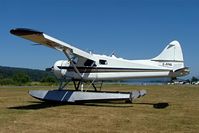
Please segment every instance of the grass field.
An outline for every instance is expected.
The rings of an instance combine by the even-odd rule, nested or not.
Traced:
[[[9,132],[40,132],[44,133],[51,132],[123,132],[138,132],[136,133],[145,132],[153,133],[158,132],[199,132],[199,86],[176,86],[178,85],[170,86],[167,85],[163,86],[141,86],[119,85],[105,85],[106,90],[119,90],[128,91],[138,89],[146,89],[148,93],[146,96],[138,99],[132,104],[122,102],[102,103],[72,104],[51,104],[39,101],[31,97],[27,94],[28,90],[37,89],[53,89],[53,87],[0,87],[0,133]],[[168,103],[169,106],[160,109],[153,107],[159,103]]]

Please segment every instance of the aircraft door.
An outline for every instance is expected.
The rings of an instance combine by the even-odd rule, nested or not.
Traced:
[[[88,59],[87,59],[84,64],[85,68],[83,75],[86,79],[86,76],[89,80],[90,79],[96,80],[97,78],[97,69],[96,62],[92,60]]]

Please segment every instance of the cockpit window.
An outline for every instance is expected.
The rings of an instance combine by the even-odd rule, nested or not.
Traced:
[[[100,59],[99,62],[99,64],[103,65],[107,65],[108,64],[107,60],[104,60]]]
[[[88,58],[84,64],[84,66],[96,66],[94,61],[89,59]]]

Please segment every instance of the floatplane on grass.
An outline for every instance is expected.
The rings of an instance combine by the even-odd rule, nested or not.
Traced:
[[[54,38],[42,32],[30,29],[22,28],[11,29],[10,32],[11,34],[30,40],[39,44],[53,48],[60,51],[64,53],[67,59],[68,60],[62,60],[56,61],[52,67],[47,69],[49,71],[53,71],[55,75],[60,81],[60,85],[58,89],[54,90],[35,90],[29,91],[29,94],[35,98],[46,101],[71,102],[76,102],[83,101],[81,102],[91,101],[106,100],[104,101],[113,100],[124,100],[132,102],[133,100],[146,94],[146,90],[136,90],[129,92],[109,92],[101,91],[103,81],[110,80],[115,80],[139,78],[153,78],[166,77],[173,78],[186,75],[189,73],[189,69],[184,65],[183,55],[181,47],[178,41],[173,41],[167,45],[165,49],[157,56],[155,58],[144,60],[129,60],[115,57],[114,55],[109,56],[96,54],[83,51],[69,44]],[[92,91],[88,91],[84,89],[84,82],[90,82],[90,85],[95,89]],[[74,83],[74,90],[69,90],[65,89],[70,81]],[[96,83],[98,83],[101,82],[100,88],[96,87]]]

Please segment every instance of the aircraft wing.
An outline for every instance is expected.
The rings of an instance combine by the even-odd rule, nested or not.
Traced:
[[[70,51],[70,53],[81,58],[81,59],[86,60],[88,59],[93,60],[92,55],[84,51],[72,46],[71,45],[59,40],[48,35],[42,32],[30,29],[24,28],[18,28],[14,29],[11,29],[10,32],[12,34],[32,41],[49,47],[52,48],[56,49],[62,52],[66,51]]]

